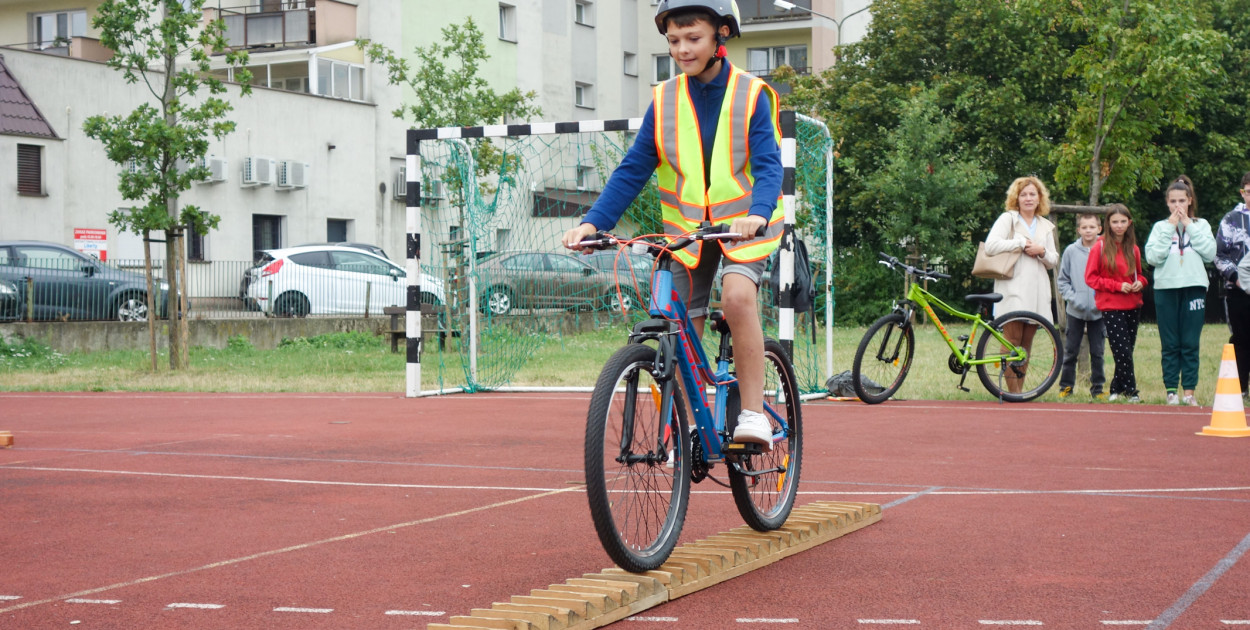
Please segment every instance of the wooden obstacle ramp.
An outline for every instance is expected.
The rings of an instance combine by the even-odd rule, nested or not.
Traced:
[[[784,525],[776,531],[758,532],[745,526],[679,546],[658,570],[637,574],[613,567],[514,597],[508,602],[496,602],[490,608],[474,609],[468,616],[452,616],[448,623],[428,624],[428,630],[585,630],[602,627],[679,597],[710,587],[880,521],[883,514],[878,504],[840,502],[816,502],[794,509]]]

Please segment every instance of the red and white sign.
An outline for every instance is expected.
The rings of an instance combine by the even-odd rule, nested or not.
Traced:
[[[74,228],[74,248],[80,253],[97,258],[101,261],[107,261],[107,229]]]

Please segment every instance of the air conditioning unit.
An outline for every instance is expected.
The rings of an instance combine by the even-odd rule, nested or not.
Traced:
[[[286,160],[279,163],[277,173],[277,188],[282,189],[286,189],[303,188],[307,186],[308,178],[311,164],[290,160]]]
[[[428,199],[445,199],[445,185],[443,181],[439,180],[426,181],[422,183],[422,197]]]
[[[208,169],[208,174],[206,178],[196,182],[207,184],[222,182],[227,180],[227,169],[228,163],[226,159],[208,155],[200,158],[197,165],[204,168]]]
[[[406,167],[399,167],[395,179],[393,187],[393,198],[399,200],[405,200],[407,193]]]
[[[241,185],[245,187],[273,184],[277,164],[274,159],[262,157],[249,156],[244,159],[242,169]]]

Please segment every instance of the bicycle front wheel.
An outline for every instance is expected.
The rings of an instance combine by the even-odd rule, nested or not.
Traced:
[[[1013,344],[1024,348],[1027,355],[1024,360],[1006,360],[1012,353],[1012,349],[1001,344],[990,334],[984,332],[978,341],[975,356],[977,360],[999,358],[1001,360],[976,365],[978,375],[985,388],[993,395],[1009,402],[1027,402],[1042,396],[1059,377],[1063,359],[1063,347],[1056,329],[1050,322],[1036,313],[1027,311],[1013,311],[994,319],[990,325]]]
[[[656,350],[643,344],[632,344],[619,349],[608,361],[599,377],[593,393],[587,419],[584,460],[588,500],[593,521],[602,546],[616,564],[627,571],[640,572],[656,569],[667,560],[677,541],[683,525],[689,498],[691,456],[686,414],[680,391],[675,389],[669,418],[661,418],[663,384],[652,377]]]
[[[772,449],[761,454],[746,457],[738,463],[748,472],[760,474],[743,474],[731,465],[729,469],[729,481],[738,511],[749,526],[758,531],[770,531],[782,526],[793,508],[799,483],[801,467],[802,435],[801,400],[792,364],[782,345],[777,340],[767,339],[764,346],[765,362],[764,401],[766,407],[765,414],[772,426],[775,437],[783,431],[778,417],[785,422],[784,439],[775,441]]]
[[[879,318],[869,328],[860,342],[852,364],[852,382],[857,395],[864,403],[877,404],[888,399],[900,388],[908,373],[913,359],[914,345],[914,331],[902,313],[896,312]]]

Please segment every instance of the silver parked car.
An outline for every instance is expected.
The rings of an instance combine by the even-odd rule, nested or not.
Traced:
[[[13,283],[24,296],[28,282],[33,283],[33,316],[35,320],[93,320],[146,321],[148,316],[146,303],[147,285],[145,274],[116,268],[61,244],[38,241],[0,241],[0,279]],[[168,284],[158,278],[156,284],[158,293],[156,303],[162,317],[167,313],[166,299]]]

